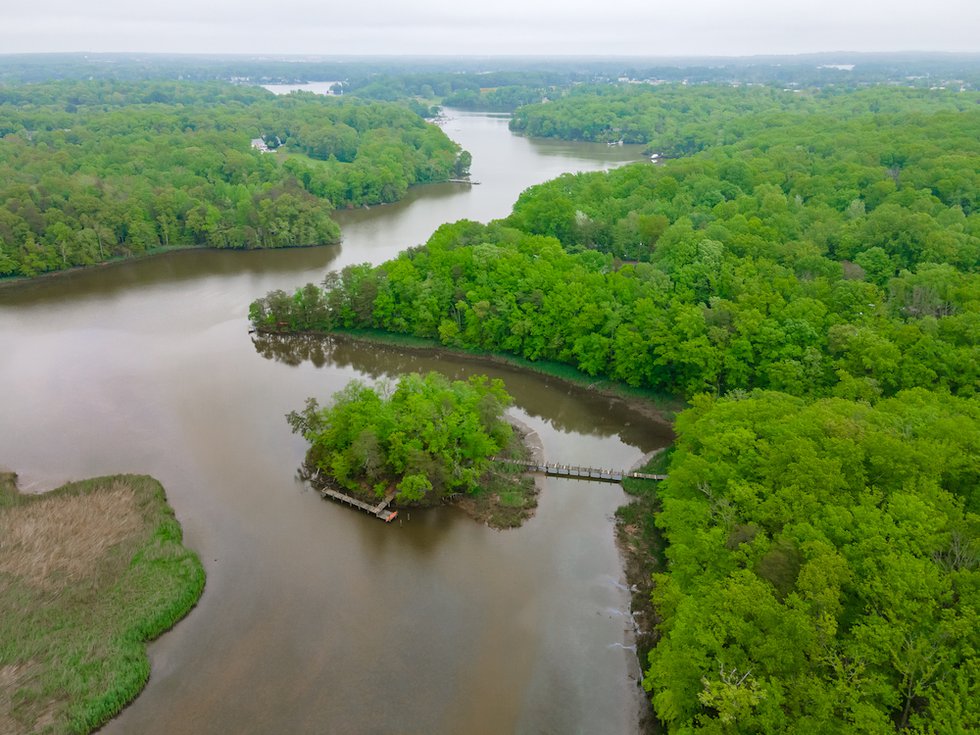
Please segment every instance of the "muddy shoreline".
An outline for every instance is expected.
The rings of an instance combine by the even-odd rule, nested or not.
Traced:
[[[654,572],[659,571],[659,565],[650,565],[647,552],[643,550],[640,536],[635,527],[624,518],[622,513],[618,511],[615,526],[616,544],[622,557],[624,574],[630,595],[630,617],[633,625],[631,642],[635,647],[636,657],[642,676],[645,671],[648,654],[656,645],[660,637],[657,627],[659,619],[651,597],[654,587],[652,576]],[[658,735],[663,731],[654,711],[651,697],[644,691],[641,695],[639,730],[642,735]],[[641,501],[634,499],[619,511]],[[642,678],[637,685],[642,687]]]

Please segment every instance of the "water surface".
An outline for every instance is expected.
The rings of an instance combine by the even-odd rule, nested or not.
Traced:
[[[274,84],[260,85],[265,89],[272,92],[277,95],[282,95],[297,91],[305,91],[334,97],[333,86],[339,82],[335,81],[318,81],[314,82],[287,84]]]

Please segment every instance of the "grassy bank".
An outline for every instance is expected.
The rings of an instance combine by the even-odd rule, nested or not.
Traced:
[[[538,483],[520,467],[506,463],[492,463],[480,480],[480,491],[470,495],[460,495],[453,502],[473,519],[499,530],[519,527],[534,514],[537,507]],[[524,429],[516,427],[510,444],[497,456],[510,459],[527,460],[532,454]]]
[[[182,533],[158,481],[146,476],[122,475],[71,483],[41,496],[18,495],[13,473],[0,474],[0,733],[88,733],[108,721],[139,693],[150,676],[145,644],[171,627],[194,607],[204,587],[205,575],[198,556],[181,545]]]

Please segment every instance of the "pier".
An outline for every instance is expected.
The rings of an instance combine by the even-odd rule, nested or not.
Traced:
[[[659,481],[667,479],[667,475],[632,472],[624,470],[587,467],[554,463],[546,463],[500,458],[494,457],[493,461],[521,466],[528,472],[544,474],[548,476],[563,477],[571,479],[587,480],[620,483],[627,478],[632,478]]]
[[[393,501],[397,491],[393,488],[389,491],[381,502],[376,505],[372,505],[349,495],[333,489],[324,488],[319,490],[322,497],[336,500],[347,505],[364,511],[388,523],[397,518],[397,511],[388,509],[389,504]]]

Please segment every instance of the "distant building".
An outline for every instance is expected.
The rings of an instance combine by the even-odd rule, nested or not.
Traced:
[[[267,153],[272,151],[270,149],[262,138],[251,139],[251,147],[263,153]]]

